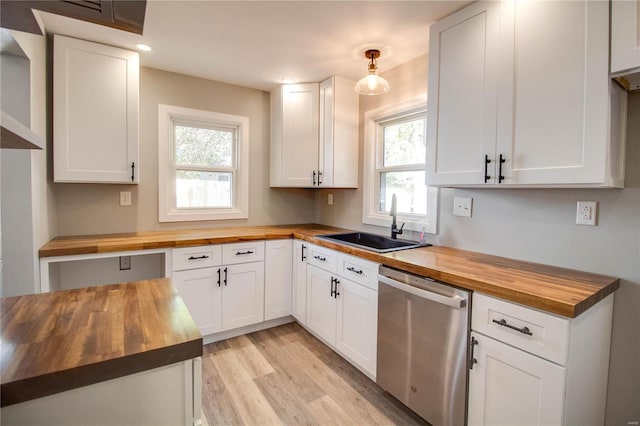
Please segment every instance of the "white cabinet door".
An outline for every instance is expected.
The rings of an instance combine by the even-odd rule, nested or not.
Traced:
[[[251,263],[223,266],[222,327],[223,331],[258,323],[264,321],[264,262],[255,262]]]
[[[139,62],[138,53],[105,45],[54,35],[53,89],[54,155],[54,182],[135,183],[139,183],[138,140],[138,98]]]
[[[611,73],[618,73],[631,70],[640,72],[640,0],[611,0]]]
[[[266,242],[265,255],[265,320],[269,320],[286,316],[291,314],[292,290],[292,239],[274,240]]]
[[[344,278],[339,278],[337,302],[338,300],[336,343],[336,349],[345,356],[375,377],[376,373],[377,345],[377,314],[378,296],[377,292]]]
[[[284,85],[271,92],[271,186],[298,187],[313,187],[317,181],[319,122],[319,86],[317,82],[307,84]]]
[[[315,333],[328,344],[333,347],[335,346],[337,312],[337,302],[332,292],[334,286],[331,280],[335,278],[331,273],[311,265],[307,265],[307,314],[306,318],[307,322],[307,327]]]
[[[477,361],[469,373],[469,391],[468,422],[469,426],[482,425],[498,426],[503,425],[559,425],[563,423],[563,409],[566,369],[550,362],[492,339],[473,332],[471,337],[479,342],[473,349],[473,356]]]
[[[191,315],[203,336],[215,333],[222,330],[222,316],[221,312],[222,300],[222,291],[221,282],[218,281],[222,273],[221,268],[216,267],[212,268],[207,268],[174,272],[172,280],[178,292],[184,301]]]
[[[355,82],[335,76],[326,79],[320,83],[320,91],[319,162],[318,168],[320,175],[317,186],[324,187],[341,187],[356,188],[358,183],[358,96],[354,90]]]
[[[308,251],[308,246],[305,242],[297,240],[293,240],[293,285],[292,308],[292,313],[296,320],[303,325],[306,325],[306,304],[307,300],[306,295],[306,289],[307,281],[306,277],[307,273],[307,263],[306,258]]]
[[[506,161],[502,166],[505,184],[589,184],[606,182],[607,152],[609,144],[609,86],[608,59],[609,3],[602,1],[577,0],[573,1],[553,1],[503,2],[500,47],[500,93],[498,99],[497,156],[501,154]]]
[[[496,112],[498,44],[498,33],[500,2],[479,2],[430,26],[428,121],[427,132],[427,172],[426,181],[427,185],[480,184],[485,183],[485,154],[490,160],[494,157],[496,137],[495,132]],[[487,173],[490,177],[486,182],[493,182],[495,173]]]

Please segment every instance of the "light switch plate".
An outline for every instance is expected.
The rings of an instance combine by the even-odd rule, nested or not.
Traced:
[[[333,195],[334,194],[330,193],[328,195],[328,205],[333,205]]]
[[[578,201],[577,203],[576,224],[595,226],[597,225],[597,201]]]
[[[472,213],[472,198],[454,197],[453,216],[471,217]]]

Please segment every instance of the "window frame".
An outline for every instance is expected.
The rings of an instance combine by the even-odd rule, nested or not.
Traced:
[[[249,118],[247,117],[202,110],[159,104],[158,109],[158,130],[159,152],[158,183],[159,205],[159,222],[169,222],[215,220],[244,219],[248,218],[249,182]],[[210,167],[206,166],[177,166],[175,160],[175,126],[184,126],[206,128],[232,128],[236,131],[235,145],[233,150],[231,167],[223,166]],[[191,170],[232,172],[232,203],[231,207],[177,208],[176,179],[176,170]]]
[[[426,94],[412,99],[372,110],[365,113],[364,120],[363,215],[362,222],[366,224],[386,227],[391,226],[392,219],[390,215],[380,211],[380,178],[383,171],[391,171],[416,170],[416,164],[408,165],[383,167],[383,139],[380,131],[385,124],[391,124],[421,112],[427,113],[427,103]],[[406,230],[421,231],[424,226],[426,232],[433,234],[437,233],[437,207],[439,195],[439,189],[427,186],[427,211],[426,215],[398,213],[397,218],[399,225],[404,221]],[[424,167],[426,178],[426,157]]]

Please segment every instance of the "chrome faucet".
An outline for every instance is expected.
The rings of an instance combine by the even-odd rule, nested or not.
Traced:
[[[391,239],[397,239],[397,235],[402,234],[405,223],[402,223],[401,227],[398,229],[396,221],[396,212],[397,206],[396,208],[397,198],[395,192],[392,196],[390,214],[392,216],[391,233]]]

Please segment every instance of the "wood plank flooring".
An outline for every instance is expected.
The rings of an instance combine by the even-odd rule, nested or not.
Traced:
[[[367,377],[296,323],[281,326],[203,346],[203,389],[202,400],[204,423],[210,425],[386,425],[425,425],[424,421],[392,397]]]

